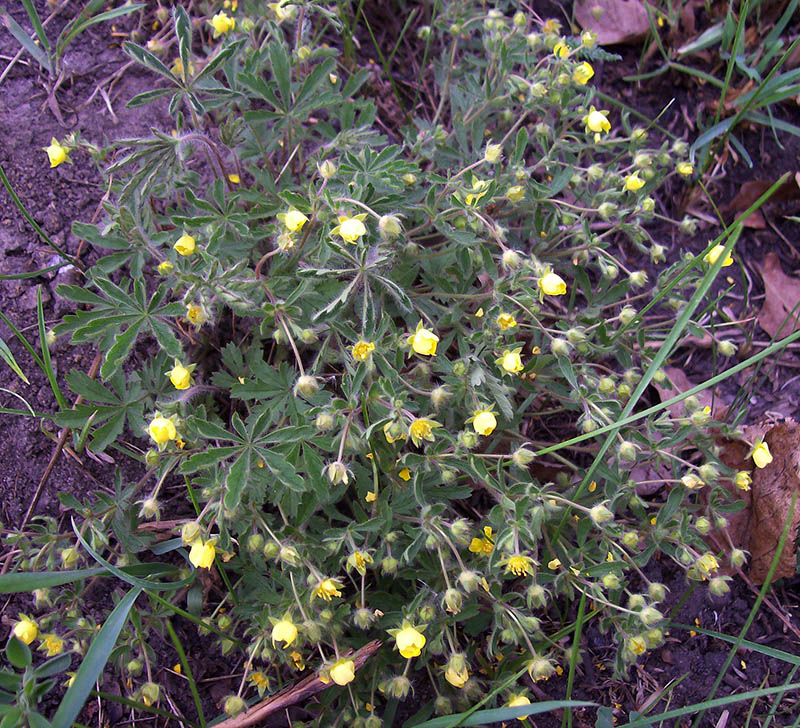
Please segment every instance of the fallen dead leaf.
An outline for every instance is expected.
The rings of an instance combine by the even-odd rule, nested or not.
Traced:
[[[696,386],[696,384],[690,381],[683,370],[677,367],[666,367],[664,370],[672,386],[668,388],[653,381],[654,386],[658,392],[662,403]],[[714,398],[712,390],[706,389],[695,395],[702,407],[713,407],[712,418],[717,419],[724,417],[728,408],[723,404],[718,396]],[[684,402],[679,402],[667,407],[668,411],[673,418],[678,418],[684,416]]]
[[[723,209],[724,213],[736,215],[746,210],[774,184],[775,180],[751,180],[743,184],[736,195]],[[766,204],[800,200],[800,171],[779,187],[773,194]],[[763,215],[760,210],[756,210],[744,221],[743,226],[761,230],[767,226]]]
[[[574,5],[576,21],[585,29],[597,34],[597,42],[601,45],[610,45],[639,42],[650,30],[650,24],[644,3],[639,0],[581,0]]]
[[[755,584],[763,584],[774,556],[795,495],[800,499],[800,425],[790,420],[771,427],[763,425],[744,428],[744,438],[751,442],[763,436],[773,456],[773,461],[764,468],[756,468],[749,454],[751,446],[741,441],[727,442],[721,454],[722,461],[733,470],[746,470],[752,473],[751,491],[743,492],[730,483],[725,485],[735,497],[744,499],[746,506],[742,511],[728,515],[728,533],[734,546],[750,551],[749,576]],[[786,542],[772,579],[794,576],[796,569],[795,545],[800,518],[800,501],[795,507]]]
[[[763,264],[759,267],[764,283],[766,296],[761,310],[758,315],[757,319],[760,326],[766,333],[777,340],[783,339],[800,328],[800,279],[786,275],[782,269],[777,254],[769,251],[764,257]]]

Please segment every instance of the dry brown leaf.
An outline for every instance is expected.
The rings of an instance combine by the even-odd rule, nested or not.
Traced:
[[[800,279],[786,275],[782,269],[777,254],[771,252],[765,255],[763,263],[759,268],[764,282],[766,296],[761,310],[758,315],[757,319],[760,326],[766,333],[777,340],[783,339],[800,328]]]
[[[645,37],[650,30],[650,24],[644,3],[639,0],[579,0],[575,5],[575,19],[585,29],[597,34],[597,42],[601,45],[608,45],[628,43],[634,43]]]
[[[673,388],[668,388],[653,381],[654,386],[658,392],[662,402],[666,401],[696,386],[696,384],[690,381],[682,369],[675,367],[666,367],[664,370]],[[719,397],[714,398],[711,390],[705,389],[695,395],[702,407],[711,407],[713,400],[714,408],[711,416],[716,419],[723,417],[727,409],[721,402]],[[679,402],[667,407],[672,418],[677,418],[684,415],[684,402]]]
[[[727,213],[737,215],[748,208],[771,187],[775,180],[753,180],[743,183],[738,193],[722,210]],[[800,173],[796,173],[793,177],[789,179],[776,190],[766,204],[778,202],[791,202],[800,199]],[[758,229],[764,229],[767,225],[760,210],[756,210],[744,221],[743,226]]]
[[[790,511],[793,496],[797,494],[800,501],[800,426],[791,420],[768,429],[763,425],[745,428],[745,439],[752,442],[762,435],[773,456],[773,461],[764,468],[755,468],[752,460],[749,456],[750,446],[740,441],[727,443],[721,455],[722,461],[731,469],[752,471],[751,491],[743,492],[728,484],[734,495],[745,499],[746,509],[728,516],[728,533],[734,546],[750,551],[749,576],[754,583],[760,584],[764,582]],[[800,502],[796,504],[786,542],[772,579],[794,576],[796,568],[795,544],[800,518]]]

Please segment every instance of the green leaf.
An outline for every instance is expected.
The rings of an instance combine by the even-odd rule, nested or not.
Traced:
[[[305,482],[297,473],[293,465],[289,463],[284,455],[271,451],[267,451],[259,449],[259,453],[268,469],[277,477],[279,484],[287,487],[296,492],[304,492],[306,488]]]
[[[284,104],[284,108],[289,109],[291,105],[291,94],[290,63],[288,55],[283,43],[279,42],[275,42],[270,45],[269,53],[274,77],[277,84],[280,96]]]
[[[182,65],[184,69],[188,69],[191,59],[192,28],[191,21],[186,11],[180,4],[176,4],[173,8],[173,20],[175,35],[178,41],[179,54]]]
[[[160,88],[151,90],[138,94],[129,100],[126,105],[126,108],[134,108],[145,105],[163,96],[174,93],[174,89],[168,88]]]
[[[46,678],[57,674],[64,671],[71,663],[72,655],[69,653],[64,653],[44,662],[34,670],[34,675],[38,678]]]
[[[20,25],[6,11],[2,10],[0,16],[9,31],[30,55],[52,76],[53,71],[52,64],[47,52],[33,42],[33,41]]]
[[[22,0],[22,3],[27,13],[42,48],[49,54],[50,50],[50,45],[39,16],[32,1],[33,0]]]
[[[56,53],[57,57],[61,57],[69,44],[81,33],[89,27],[95,24],[115,19],[115,18],[129,14],[145,7],[145,4],[127,4],[107,11],[90,18],[85,17],[89,6],[87,5],[70,28],[69,24],[62,32],[58,39]],[[99,1],[98,6],[103,4]]]
[[[596,706],[595,703],[583,701],[562,700],[558,701],[546,701],[534,703],[530,705],[511,708],[509,707],[476,711],[471,713],[465,713],[439,717],[422,723],[417,724],[412,728],[455,728],[486,725],[514,719],[529,715],[536,715],[567,708]]]
[[[127,621],[129,613],[142,589],[133,587],[123,598],[107,618],[85,655],[71,685],[61,702],[52,721],[53,728],[70,728],[80,712],[86,700],[102,672],[120,633]]]
[[[7,644],[5,652],[8,660],[13,666],[23,670],[32,664],[32,657],[30,649],[25,643],[12,634]]]
[[[194,83],[196,83],[207,77],[212,76],[222,65],[245,45],[247,39],[241,39],[220,49],[218,53],[207,63],[195,78]]]
[[[241,499],[241,495],[248,481],[250,470],[250,450],[245,450],[230,467],[226,480],[226,489],[224,497],[224,504],[226,508],[232,511],[238,506]]]
[[[123,43],[123,50],[137,62],[155,72],[168,79],[173,85],[177,85],[178,81],[175,75],[156,56],[145,49],[133,43],[127,41]]]
[[[143,322],[139,320],[128,327],[124,332],[117,336],[114,344],[108,351],[100,371],[102,378],[107,380],[114,374],[122,362],[126,359],[133,347]]]

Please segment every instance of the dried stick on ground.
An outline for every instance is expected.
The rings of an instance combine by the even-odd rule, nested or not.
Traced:
[[[305,700],[332,685],[321,682],[318,676],[315,672],[296,684],[288,687],[257,704],[241,714],[217,724],[215,728],[244,728],[258,723],[274,712],[280,711]],[[374,640],[365,645],[352,656],[357,671],[371,656],[375,654],[382,644],[380,640]]]

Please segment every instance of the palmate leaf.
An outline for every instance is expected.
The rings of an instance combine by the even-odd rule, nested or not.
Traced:
[[[162,304],[168,292],[167,285],[162,283],[149,300],[142,280],[134,281],[132,293],[128,291],[126,282],[120,286],[105,278],[97,277],[90,282],[101,291],[99,295],[78,286],[59,286],[58,294],[74,302],[90,304],[92,308],[87,311],[79,311],[65,317],[63,322],[56,327],[56,334],[71,333],[73,343],[95,340],[114,340],[105,352],[105,359],[100,371],[102,378],[108,381],[126,359],[141,335],[151,334],[170,358],[181,358],[182,349],[168,322],[169,318],[181,315],[184,311],[183,305],[177,302]]]

